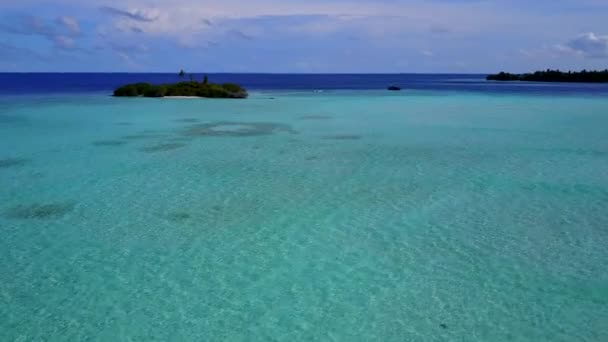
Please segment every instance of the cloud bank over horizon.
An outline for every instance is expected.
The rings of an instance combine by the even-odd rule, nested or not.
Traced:
[[[211,1],[207,0],[93,0],[85,2],[73,0],[22,0],[0,5],[0,71],[85,71],[172,72],[181,68],[198,72],[426,72],[479,73],[503,70],[518,72],[549,68],[574,69],[604,69],[608,67],[608,26],[604,22],[608,12],[608,2],[596,0],[540,0],[531,4],[522,0],[430,0],[325,0],[298,1],[294,0]]]

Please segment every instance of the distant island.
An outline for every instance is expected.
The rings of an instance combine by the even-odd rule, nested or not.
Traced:
[[[497,74],[489,75],[485,78],[488,80],[497,81],[518,81],[541,82],[569,82],[592,83],[604,83],[608,82],[608,69],[601,71],[591,71],[583,70],[579,72],[571,72],[573,71],[564,72],[557,70],[551,70],[549,69],[545,71],[538,71],[533,73],[515,74],[501,72]]]
[[[249,97],[247,91],[240,85],[231,83],[219,84],[209,83],[207,76],[205,76],[203,82],[198,82],[194,80],[193,75],[190,75],[190,80],[171,84],[156,85],[147,83],[137,83],[124,85],[114,90],[114,96],[121,97],[152,97],[156,98],[165,97],[192,97],[215,98],[224,98],[241,99]],[[183,70],[178,74],[183,79],[185,74]]]

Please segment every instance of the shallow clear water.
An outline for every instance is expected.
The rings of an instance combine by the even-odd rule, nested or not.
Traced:
[[[244,101],[214,100],[120,99],[97,94],[4,96],[0,105],[0,341],[66,340],[329,341],[608,341],[608,100],[600,97],[561,97],[418,91],[395,94],[371,91],[337,91],[324,93],[261,92]]]

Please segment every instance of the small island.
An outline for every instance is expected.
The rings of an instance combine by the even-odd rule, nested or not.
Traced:
[[[517,81],[540,82],[566,82],[589,83],[608,83],[608,69],[601,71],[591,71],[583,70],[579,72],[571,72],[573,71],[564,72],[557,70],[551,70],[549,69],[545,71],[538,71],[533,73],[515,74],[501,72],[497,74],[488,75],[485,79],[493,81]]]
[[[156,85],[148,83],[137,83],[124,85],[114,90],[113,95],[119,97],[151,97],[155,98],[168,97],[192,97],[215,98],[220,98],[243,99],[248,97],[247,91],[240,85],[231,83],[217,84],[209,83],[207,76],[205,76],[203,82],[195,81],[192,75],[190,75],[190,80],[171,84],[166,84]],[[184,75],[183,69],[179,74],[183,79]]]

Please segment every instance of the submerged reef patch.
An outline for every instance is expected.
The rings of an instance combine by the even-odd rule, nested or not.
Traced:
[[[176,222],[182,222],[187,220],[191,218],[191,216],[189,213],[183,212],[173,212],[168,215],[168,219],[171,221]]]
[[[143,152],[150,153],[160,152],[173,150],[181,148],[186,146],[186,144],[180,143],[163,143],[165,144],[161,144],[145,147],[140,148],[139,150]]]
[[[65,203],[38,203],[27,205],[20,205],[9,209],[6,213],[6,217],[13,219],[48,219],[60,217],[73,210],[75,203],[67,202]]]
[[[183,136],[174,136],[166,139],[166,141],[175,142],[187,142],[191,140],[191,137]]]
[[[335,135],[331,135],[323,136],[323,139],[336,140],[358,140],[362,138],[360,135],[346,134],[337,134]]]
[[[308,116],[303,116],[299,118],[302,120],[328,120],[332,119],[332,117],[327,115],[306,115]]]
[[[118,146],[123,145],[127,143],[126,141],[116,140],[103,140],[99,141],[94,141],[92,144],[92,145],[97,146]]]
[[[180,118],[182,119],[178,119],[174,120],[175,122],[188,123],[193,123],[200,122],[200,120],[196,118]]]
[[[123,136],[121,139],[130,140],[140,140],[151,139],[162,138],[166,136],[165,134],[154,133],[150,132],[141,132],[141,133]]]
[[[5,168],[15,167],[22,166],[29,162],[29,160],[28,159],[16,158],[9,158],[5,159],[0,159],[0,169]]]
[[[16,124],[23,123],[27,121],[24,117],[20,116],[3,114],[0,114],[0,124]]]
[[[225,122],[217,122],[193,125],[184,130],[183,134],[187,136],[215,136],[238,137],[244,137],[268,135],[280,132],[283,132],[291,134],[295,134],[299,133],[288,125],[279,123],[255,122]]]

